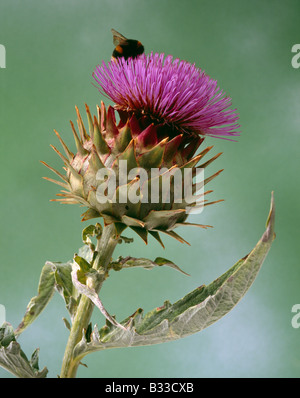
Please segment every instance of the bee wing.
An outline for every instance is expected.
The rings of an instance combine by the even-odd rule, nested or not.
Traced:
[[[113,35],[113,43],[115,46],[120,45],[124,45],[129,44],[127,43],[128,39],[118,32],[116,30],[112,29],[111,30],[111,31]]]

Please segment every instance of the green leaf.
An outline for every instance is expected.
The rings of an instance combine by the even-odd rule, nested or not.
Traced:
[[[51,299],[55,290],[63,297],[67,308],[72,318],[76,310],[78,302],[78,294],[73,285],[71,276],[72,268],[72,262],[63,263],[47,261],[42,270],[38,287],[38,294],[30,300],[23,318],[21,322],[15,331],[16,336],[20,334],[39,316]]]
[[[154,261],[148,260],[150,259],[142,258],[127,257],[125,258],[119,257],[119,259],[118,260],[111,263],[111,267],[115,270],[117,271],[123,269],[129,268],[140,267],[150,270],[158,266],[168,266],[186,275],[191,276],[182,270],[175,264],[171,261],[161,257],[157,257]]]
[[[49,262],[45,263],[51,265],[54,272],[55,285],[55,289],[61,296],[64,299],[66,307],[69,312],[72,320],[75,314],[79,300],[79,295],[72,282],[72,278],[71,274],[72,270],[72,262],[63,263],[55,262]]]
[[[81,247],[78,252],[78,255],[84,259],[89,263],[91,263],[93,260],[94,252],[89,245],[85,245]]]
[[[72,270],[72,261],[64,263],[47,261],[42,269],[38,286],[38,294],[30,300],[27,306],[25,314],[21,322],[15,331],[16,336],[20,334],[39,316],[51,299],[55,290],[61,295],[65,302],[67,310],[68,310],[72,320],[75,314],[80,297],[80,295],[77,291],[72,282],[72,278],[71,274]],[[84,229],[82,234],[83,240],[87,243],[79,249],[77,258],[84,262],[88,263],[92,262],[94,253],[91,246],[90,236],[98,238],[102,232],[102,228],[100,224],[96,224],[95,226],[91,225]]]
[[[122,235],[120,235],[119,239],[119,243],[122,243],[123,242],[127,244],[131,243],[135,240],[133,238],[129,238]]]
[[[102,277],[99,271],[89,267],[89,264],[85,260],[78,256],[75,256],[75,260],[73,264],[72,276],[72,280],[74,285],[80,294],[87,296],[101,312],[112,325],[122,328],[121,329],[125,328],[121,325],[108,313],[94,288],[86,284],[88,277],[95,282],[99,281]]]
[[[95,327],[90,336],[90,342],[83,337],[74,349],[74,357],[80,359],[90,352],[111,348],[148,345],[161,343],[185,337],[200,331],[217,321],[229,312],[244,296],[254,281],[259,271],[275,237],[274,230],[275,213],[274,202],[272,194],[271,207],[265,231],[253,250],[217,279],[207,286],[200,286],[175,303],[165,302],[163,306],[154,309],[144,316],[141,308],[132,315],[120,323],[125,326],[125,330],[108,324],[99,330]]]
[[[17,328],[14,334],[18,335],[24,331],[38,316],[43,310],[53,296],[55,283],[54,272],[50,263],[46,263],[42,270],[40,277],[38,288],[38,292],[37,296],[33,297],[30,301],[28,305],[23,319]]]
[[[100,237],[102,233],[102,228],[101,224],[97,223],[96,225],[90,225],[85,228],[84,229],[82,232],[82,239],[85,244],[91,243],[90,242],[90,237],[96,237],[97,239],[100,238]]]
[[[41,371],[39,371],[38,360],[38,355],[39,351],[37,348],[33,353],[30,362],[24,353],[21,349],[19,344],[16,341],[12,326],[7,322],[5,322],[0,329],[0,365],[5,369],[16,376],[20,378],[44,378],[48,372],[47,368],[45,368]]]

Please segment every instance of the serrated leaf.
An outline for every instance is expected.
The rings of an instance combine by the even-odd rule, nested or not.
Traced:
[[[46,306],[52,297],[54,292],[55,281],[54,274],[51,264],[46,263],[43,268],[41,273],[39,282],[38,287],[38,292],[37,296],[33,297],[30,301],[28,305],[24,316],[21,322],[14,333],[17,335],[23,332],[38,316],[43,310]]]
[[[188,294],[180,300],[173,304],[166,302],[162,307],[156,308],[148,313],[143,317],[140,309],[122,322],[126,330],[106,325],[101,330],[94,329],[89,342],[83,337],[74,349],[74,357],[80,359],[89,353],[103,349],[156,344],[174,340],[185,337],[200,331],[214,323],[228,313],[244,296],[254,281],[259,271],[275,237],[274,231],[275,209],[272,194],[271,206],[266,229],[260,240],[251,252],[208,286],[203,285]]]
[[[86,285],[86,280],[84,280],[83,275],[84,274],[95,280],[99,280],[100,276],[99,272],[92,268],[86,269],[86,264],[81,261],[77,259],[73,262],[72,279],[74,285],[78,291],[78,292],[87,297],[88,297],[101,312],[106,318],[108,320],[114,325],[123,329],[124,327],[117,322],[107,311],[103,305],[97,293],[93,288]]]
[[[82,232],[82,239],[85,244],[87,244],[90,242],[89,238],[91,237],[95,237],[99,238],[101,236],[102,232],[102,228],[101,224],[97,223],[96,225],[90,225],[85,228],[84,229]]]
[[[72,270],[72,263],[70,262],[65,263],[53,262],[47,262],[47,264],[50,264],[54,272],[55,284],[55,289],[61,296],[64,299],[66,307],[69,312],[72,320],[74,316],[77,308],[79,299],[79,295],[74,286],[73,286],[71,274]]]
[[[157,257],[154,261],[144,258],[124,257],[126,258],[119,257],[119,259],[118,260],[111,263],[111,267],[116,270],[120,270],[122,269],[140,267],[149,270],[153,269],[154,267],[161,266],[168,266],[186,275],[190,276],[189,274],[180,269],[180,267],[175,264],[171,261],[161,257]]]
[[[63,263],[47,261],[42,269],[38,287],[38,295],[32,298],[27,306],[25,314],[21,322],[15,331],[16,336],[20,334],[39,316],[51,299],[55,290],[63,297],[67,308],[72,318],[76,311],[78,294],[73,286],[71,274],[72,268],[71,262]]]
[[[72,282],[72,278],[71,274],[72,270],[72,262],[68,262],[64,263],[47,261],[42,269],[38,286],[38,294],[30,300],[27,306],[25,314],[21,322],[15,331],[16,336],[20,334],[39,316],[51,299],[55,290],[61,295],[65,302],[66,307],[70,314],[72,320],[76,311],[79,299],[79,295]],[[88,263],[92,262],[94,254],[90,246],[87,244],[79,249],[78,253],[80,258]],[[101,224],[96,224],[95,228],[88,228],[83,231],[83,239],[88,239],[88,236],[98,236],[101,232]]]
[[[38,355],[39,349],[35,350],[29,362],[24,352],[21,349],[19,344],[16,342],[15,337],[12,326],[7,322],[5,322],[0,329],[0,365],[9,372],[20,378],[44,378],[48,372],[47,368],[45,368],[41,371],[39,371],[38,360]]]

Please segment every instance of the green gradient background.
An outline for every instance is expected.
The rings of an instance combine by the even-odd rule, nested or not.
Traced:
[[[0,0],[0,43],[6,46],[8,68],[0,70],[1,225],[0,242],[1,257],[0,302],[6,306],[7,320],[16,326],[22,317],[29,299],[35,295],[41,268],[46,260],[67,261],[81,244],[81,231],[84,226],[80,221],[81,208],[48,203],[58,191],[55,186],[42,180],[42,176],[51,174],[38,162],[43,160],[60,169],[63,165],[48,145],[58,143],[52,129],[57,129],[68,143],[72,143],[69,119],[75,120],[75,104],[83,111],[85,101],[93,111],[102,98],[92,84],[92,70],[102,59],[109,60],[112,50],[111,26],[129,37],[140,39],[148,51],[164,52],[189,61],[204,69],[233,99],[233,105],[239,109],[242,134],[236,143],[211,138],[206,140],[206,145],[214,145],[213,154],[223,151],[223,155],[209,169],[210,174],[222,167],[226,170],[208,187],[214,190],[213,199],[225,198],[224,203],[206,208],[198,221],[215,226],[211,230],[186,229],[179,231],[191,244],[191,248],[165,238],[166,251],[152,239],[147,247],[137,237],[133,245],[119,245],[116,254],[150,257],[163,256],[174,261],[192,276],[187,277],[170,269],[130,270],[111,274],[102,291],[102,298],[108,310],[120,320],[142,307],[147,311],[169,299],[172,303],[203,283],[208,284],[251,250],[263,232],[269,208],[271,190],[275,192],[277,237],[258,277],[245,298],[224,318],[204,331],[182,340],[156,346],[110,350],[89,355],[84,361],[89,368],[80,367],[78,376],[85,377],[298,377],[300,373],[300,329],[291,328],[292,306],[300,301],[299,232],[299,178],[300,70],[291,67],[292,45],[300,42],[299,1],[143,0],[72,1]],[[23,350],[29,355],[40,346],[40,365],[49,367],[49,377],[57,377],[68,334],[61,319],[67,314],[60,296],[56,294],[46,310],[20,338]],[[100,327],[103,323],[103,316],[95,312],[93,319]],[[0,369],[0,377],[11,377],[4,370]]]

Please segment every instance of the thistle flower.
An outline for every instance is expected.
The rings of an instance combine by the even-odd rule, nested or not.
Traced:
[[[238,116],[235,109],[230,109],[231,99],[218,87],[217,82],[206,75],[204,71],[189,63],[163,54],[142,55],[135,59],[126,60],[122,57],[107,64],[104,62],[96,68],[93,74],[94,79],[99,85],[98,90],[113,101],[116,109],[125,111],[151,121],[158,125],[166,125],[172,127],[174,134],[184,133],[226,138],[240,134],[237,130],[240,126],[237,124]],[[169,129],[168,135],[172,134]]]
[[[63,161],[67,172],[65,176],[44,163],[61,178],[63,182],[51,180],[64,188],[55,200],[64,203],[79,203],[89,208],[83,215],[83,220],[102,217],[105,224],[114,224],[118,233],[129,227],[139,234],[147,243],[148,232],[162,244],[159,232],[163,232],[183,242],[184,241],[174,230],[177,226],[190,225],[186,220],[191,208],[194,210],[216,202],[207,202],[204,196],[212,191],[198,192],[199,187],[193,178],[221,154],[219,153],[202,164],[198,164],[212,147],[206,148],[195,156],[197,150],[204,140],[204,136],[227,137],[237,135],[237,115],[234,110],[228,109],[231,102],[208,76],[191,64],[158,54],[151,55],[125,60],[121,58],[98,67],[93,75],[100,85],[99,89],[115,102],[115,107],[106,108],[103,102],[97,109],[97,115],[92,118],[89,108],[85,106],[89,128],[85,127],[78,109],[76,107],[79,136],[71,122],[77,153],[73,154],[67,147],[57,132],[56,133],[66,153],[66,157],[53,147]],[[200,184],[201,188],[222,171],[203,179]],[[176,177],[174,171],[179,171],[179,176],[186,176],[186,171],[190,171],[190,179]],[[189,191],[189,198],[181,193]],[[116,121],[116,111],[119,115],[119,122]],[[182,196],[178,201],[178,191]],[[206,225],[196,224],[206,229]]]

